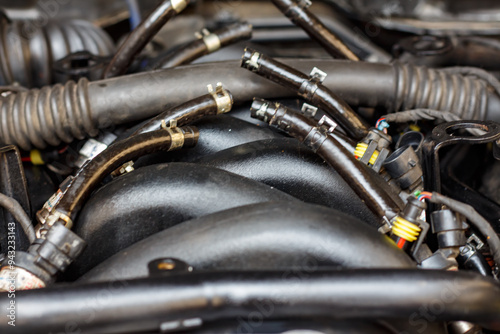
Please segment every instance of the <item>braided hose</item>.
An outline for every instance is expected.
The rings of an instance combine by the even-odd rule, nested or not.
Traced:
[[[117,78],[89,83],[87,79],[82,79],[77,83],[70,81],[65,84],[17,93],[0,99],[0,143],[17,145],[26,150],[36,147],[41,149],[58,145],[62,142],[68,143],[74,140],[96,135],[97,129],[125,123],[155,116],[169,108],[184,102],[198,95],[194,90],[204,86],[206,80],[223,79],[228,89],[232,91],[236,103],[242,103],[258,95],[268,99],[287,96],[273,84],[259,78],[253,74],[238,68],[238,63],[229,63],[199,65]],[[370,87],[355,93],[365,95],[366,107],[381,107],[390,103],[395,110],[426,108],[452,112],[464,119],[485,120],[488,116],[488,98],[497,98],[488,91],[486,83],[480,80],[455,74],[450,74],[437,70],[397,63],[389,66],[392,70],[383,72],[388,85],[377,89]],[[333,81],[329,81],[328,87],[349,101],[349,95],[346,95],[345,82],[366,80],[360,71],[345,72]],[[363,66],[380,72],[380,64],[367,64],[359,62],[350,62],[329,61],[321,67],[329,73],[329,77],[334,77],[338,68]],[[382,90],[389,100],[381,101],[378,96]],[[247,85],[253,80],[260,80],[257,85]],[[197,85],[192,82],[204,82]]]

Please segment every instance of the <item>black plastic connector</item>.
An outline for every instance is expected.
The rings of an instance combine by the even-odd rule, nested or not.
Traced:
[[[431,218],[432,230],[434,234],[437,234],[439,248],[444,249],[444,248],[461,247],[466,245],[465,228],[463,220],[455,213],[450,210],[439,210],[441,211],[436,211],[431,214]]]

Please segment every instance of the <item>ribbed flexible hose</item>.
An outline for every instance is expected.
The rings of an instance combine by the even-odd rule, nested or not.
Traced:
[[[286,90],[239,67],[239,61],[230,61],[184,67],[93,82],[83,79],[77,84],[73,82],[19,93],[0,100],[0,143],[17,145],[26,150],[34,146],[41,148],[95,135],[98,129],[155,116],[166,110],[204,93],[206,84],[221,81],[231,90],[235,103],[242,103],[258,96],[268,99],[294,96],[294,92]],[[390,65],[328,60],[289,60],[284,62],[304,71],[316,66],[329,74],[324,84],[352,105],[379,107],[396,110],[427,108],[453,112],[465,119],[495,119],[498,114],[494,103],[499,97],[488,91],[486,83],[476,79],[411,65],[397,64]]]
[[[10,22],[4,15],[0,20],[0,85],[9,85],[16,82],[26,87],[39,87],[53,83],[51,72],[53,63],[72,53],[80,51],[88,51],[99,56],[108,56],[114,53],[114,44],[110,37],[102,30],[91,23],[83,20],[54,21],[42,26],[36,21],[27,20]]]
[[[97,130],[89,109],[87,92],[88,80],[83,78],[77,83],[70,81],[63,86],[59,84],[52,87],[45,87],[40,90],[36,89],[11,95],[1,100],[0,111],[0,122],[1,142],[6,143],[12,143],[28,151],[33,146],[40,148],[45,148],[49,145],[56,146],[63,142],[69,143],[76,139],[83,139],[87,136],[97,136]]]
[[[412,66],[400,63],[394,63],[397,75],[397,98],[395,106],[395,110],[409,110],[421,108],[425,108],[444,111],[450,111],[456,114],[463,119],[467,119],[486,120],[488,104],[488,97],[486,93],[486,82],[469,77],[453,74],[448,74],[442,71],[422,67]]]

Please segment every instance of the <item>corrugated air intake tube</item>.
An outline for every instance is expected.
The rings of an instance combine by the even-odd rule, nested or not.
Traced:
[[[15,144],[26,150],[34,147],[41,148],[95,135],[97,129],[153,117],[169,108],[206,93],[205,85],[221,80],[233,93],[235,103],[240,104],[251,100],[256,96],[268,99],[294,96],[293,92],[240,68],[238,60],[221,62],[186,66],[149,73],[145,73],[93,82],[83,79],[77,83],[71,81],[61,85],[12,94],[0,101],[0,141],[5,144]],[[450,74],[437,70],[396,63],[391,65],[331,60],[308,60],[288,59],[283,62],[301,71],[308,72],[315,66],[329,74],[323,84],[351,105],[370,107],[382,107],[392,111],[413,108],[429,108],[453,112],[465,119],[499,119],[498,107],[500,98],[488,89],[486,82],[457,74]]]
[[[113,41],[102,29],[85,20],[67,20],[43,22],[33,20],[11,21],[3,14],[0,19],[0,85],[10,85],[16,82],[25,87],[39,87],[53,83],[52,74],[52,65],[58,60],[78,51],[87,51],[98,56],[108,56],[113,54],[115,49]]]

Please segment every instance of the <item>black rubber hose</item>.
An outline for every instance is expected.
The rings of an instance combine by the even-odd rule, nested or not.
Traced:
[[[324,111],[344,128],[348,134],[357,139],[361,139],[365,137],[368,132],[368,127],[358,114],[355,113],[347,103],[320,82],[315,80],[309,76],[289,66],[264,55],[254,50],[246,48],[241,62],[241,66],[263,77],[292,90],[311,103]]]
[[[199,269],[249,270],[301,268],[309,264],[315,266],[334,266],[340,268],[415,268],[415,263],[388,238],[373,228],[353,217],[329,208],[287,200],[280,202],[255,204],[227,210],[186,222],[154,235],[118,253],[86,274],[80,281],[91,282],[144,277],[148,275],[146,264],[155,259],[165,257],[176,257]],[[87,223],[92,218],[100,219],[94,210],[86,219]],[[102,235],[101,240],[110,240],[106,235]]]
[[[231,110],[233,102],[233,97],[229,91],[222,89],[221,91],[211,94],[207,94],[191,100],[165,112],[152,119],[135,131],[131,136],[160,129],[163,122],[168,126],[170,122],[175,121],[177,127],[185,126],[208,116],[229,112]],[[224,99],[222,102],[220,98]]]
[[[103,78],[109,78],[118,76],[124,74],[136,57],[168,21],[179,13],[189,4],[190,0],[165,0],[160,3],[131,33],[127,39],[123,43],[106,69],[103,74]]]
[[[313,14],[308,10],[304,0],[299,2],[292,0],[272,0],[273,4],[286,16],[295,24],[303,29],[311,38],[315,40],[332,56],[354,61],[358,61],[359,57],[352,52],[338,37]]]
[[[206,94],[206,85],[221,81],[230,89],[236,103],[240,104],[250,101],[256,96],[267,98],[295,97],[296,93],[240,68],[239,61],[223,62],[195,65],[93,82],[83,79],[77,83],[70,81],[64,86],[59,85],[10,95],[0,100],[0,143],[17,145],[28,151],[34,146],[43,149],[49,145],[56,146],[63,142],[70,142],[75,139],[84,139],[86,135],[94,136],[98,133],[97,129],[147,119],[196,97]],[[323,84],[336,93],[349,104],[357,106],[385,108],[390,111],[424,108],[456,112],[462,119],[500,120],[500,100],[498,96],[488,92],[483,81],[430,69],[397,63],[392,65],[328,60],[306,60],[291,59],[283,61],[304,73],[316,66],[329,74]]]
[[[383,182],[375,181],[381,178],[369,168],[357,161],[352,152],[348,152],[337,140],[320,130],[314,120],[281,105],[262,100],[255,100],[252,106],[252,117],[259,119],[284,131],[309,147],[320,156],[331,166],[336,170],[375,215],[380,218],[380,224],[382,225],[394,218],[403,207],[403,203],[395,194],[391,196],[390,190],[384,191]]]
[[[293,138],[280,138],[282,139],[263,140],[245,144],[224,150],[197,160],[196,163],[225,170],[232,173],[261,182],[295,197],[305,202],[324,206],[348,213],[373,226],[378,226],[378,220],[336,171],[326,164],[322,158]]]
[[[197,145],[193,148],[171,152],[169,155],[158,153],[139,158],[135,164],[138,168],[155,164],[175,162],[194,162],[201,158],[232,147],[256,141],[268,139],[283,138],[283,135],[268,127],[254,125],[225,114],[216,116],[209,116],[192,124],[199,129],[200,135]]]
[[[445,205],[450,209],[466,217],[471,224],[478,229],[485,238],[490,248],[491,253],[496,264],[500,266],[500,238],[494,230],[489,222],[485,219],[471,206],[456,200],[447,197],[433,191],[431,198],[429,200],[433,203]]]
[[[258,321],[254,323],[247,320],[240,319],[240,321],[234,320],[222,320],[215,323],[211,322],[203,325],[201,328],[193,330],[191,334],[213,334],[256,333],[277,334],[292,333],[331,334],[363,334],[367,333],[374,334],[393,334],[395,333],[390,326],[373,322],[346,321],[338,320],[316,319],[308,321],[306,320],[265,320],[263,315]],[[411,333],[406,331],[406,328],[400,327],[400,332]],[[439,334],[444,334],[444,331],[438,331]],[[410,334],[421,334],[416,332]]]
[[[55,79],[52,72],[54,64],[59,60],[73,53],[80,51],[87,51],[97,56],[110,57],[115,51],[114,43],[107,33],[90,22],[82,20],[58,20],[42,23],[38,20],[20,20],[10,21],[3,15],[0,19],[0,86],[10,85],[17,83],[25,87],[40,87],[54,83]]]
[[[74,220],[87,199],[105,177],[127,162],[148,154],[160,151],[169,151],[174,149],[172,135],[165,129],[138,135],[113,144],[78,171],[74,178],[61,199],[52,209],[61,213]],[[198,132],[197,128],[185,127],[180,129],[184,138],[180,147],[175,145],[176,149],[184,147],[191,147],[197,144],[198,137]]]
[[[204,324],[201,328],[190,330],[191,334],[215,334],[255,333],[278,334],[302,333],[319,334],[392,334],[398,333],[411,334],[422,334],[422,326],[411,326],[408,322],[404,320],[385,322],[375,322],[364,321],[362,322],[354,320],[349,321],[327,318],[328,319],[294,320],[290,319],[284,320],[266,320],[265,313],[257,319],[247,319],[223,320]],[[430,322],[426,324],[426,329],[428,333],[437,334],[450,334],[444,323]]]
[[[140,168],[128,175],[123,176],[106,185],[94,194],[82,210],[78,219],[75,223],[74,230],[80,237],[87,241],[87,247],[82,254],[69,269],[68,277],[75,279],[116,253],[154,234],[188,220],[225,210],[250,204],[273,201],[298,202],[294,198],[268,186],[212,167],[182,163],[171,163]],[[159,254],[155,250],[152,254]]]
[[[442,70],[447,73],[456,74],[462,74],[460,75],[475,77],[483,80],[495,90],[496,94],[500,94],[500,83],[498,79],[494,75],[487,71],[483,69],[475,67],[452,67],[448,68],[443,68]]]
[[[15,299],[18,304],[16,328],[9,326],[5,320],[0,325],[1,333],[18,333],[20,328],[27,332],[45,333],[65,331],[70,318],[72,326],[85,332],[96,331],[105,328],[108,333],[121,333],[145,331],[155,332],[180,319],[196,319],[207,320],[244,318],[250,320],[255,312],[272,309],[268,314],[268,319],[301,319],[313,317],[334,317],[338,319],[378,320],[403,319],[420,325],[429,321],[428,317],[436,321],[466,321],[480,324],[489,329],[500,330],[499,318],[500,310],[500,286],[493,280],[471,273],[421,270],[356,270],[352,271],[312,271],[302,277],[292,272],[273,271],[259,272],[244,271],[188,273],[130,281],[117,281],[86,285],[79,285],[18,292]],[[5,292],[0,297],[0,309],[8,309],[10,300]]]
[[[13,198],[0,193],[0,206],[9,212],[14,218],[19,223],[23,230],[30,243],[34,242],[36,238],[35,234],[35,230],[31,220],[18,201]],[[7,236],[4,237],[7,239]]]
[[[188,43],[179,49],[171,51],[153,66],[155,68],[168,68],[191,63],[193,61],[203,56],[217,51],[222,48],[236,43],[241,41],[248,40],[252,37],[252,25],[246,22],[242,22],[240,23],[235,23],[217,30],[212,33],[208,33],[194,41]]]

